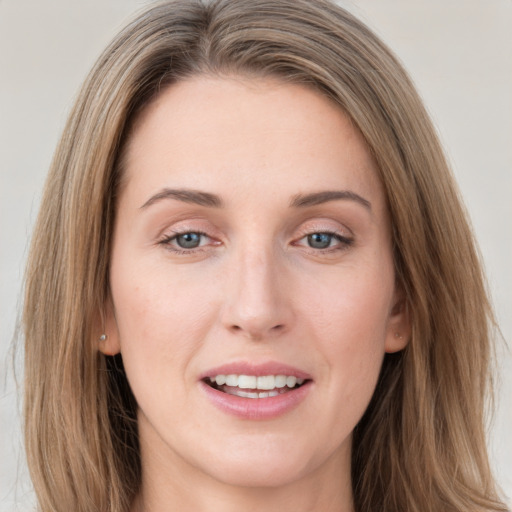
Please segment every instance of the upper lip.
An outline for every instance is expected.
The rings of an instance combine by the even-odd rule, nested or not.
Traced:
[[[219,375],[245,375],[258,376],[279,375],[294,376],[308,381],[312,378],[310,374],[287,364],[275,361],[270,361],[262,363],[257,363],[242,361],[229,363],[215,367],[206,371],[199,376],[200,380]]]

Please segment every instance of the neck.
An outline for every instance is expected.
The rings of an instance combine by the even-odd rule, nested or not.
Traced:
[[[131,512],[168,512],[186,510],[193,510],[197,512],[233,512],[243,510],[247,512],[254,512],[263,510],[267,512],[281,512],[285,510],[292,510],[296,512],[353,512],[352,494],[349,486],[341,485],[336,489],[319,483],[315,485],[290,485],[277,488],[246,488],[227,485],[203,486],[188,484],[184,487],[176,482],[167,481],[164,489],[157,481],[150,484],[143,484],[141,492],[136,498]]]

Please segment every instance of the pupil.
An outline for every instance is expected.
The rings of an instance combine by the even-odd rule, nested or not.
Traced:
[[[198,233],[186,233],[176,236],[176,242],[180,247],[189,249],[198,247],[200,243],[200,239],[201,235]]]
[[[325,233],[315,233],[308,236],[308,242],[310,246],[314,248],[323,249],[329,247],[332,239],[332,235]]]

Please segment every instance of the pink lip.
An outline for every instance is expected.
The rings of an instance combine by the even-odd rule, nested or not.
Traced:
[[[311,380],[311,375],[301,370],[285,364],[277,362],[268,362],[257,364],[246,362],[234,362],[213,368],[201,374],[199,379],[202,380],[208,377],[213,377],[217,375],[227,375],[231,374],[238,375],[252,375],[256,376],[277,375],[286,375],[304,379]]]
[[[269,420],[285,414],[299,405],[307,396],[313,387],[313,383],[309,374],[290,366],[275,362],[271,362],[257,365],[243,362],[237,362],[220,366],[207,371],[200,378],[199,384],[201,389],[212,404],[223,412],[246,420]],[[263,376],[268,375],[290,375],[307,380],[302,386],[291,390],[274,397],[260,398],[247,398],[235,396],[215,389],[206,383],[205,378],[222,374],[249,375]]]

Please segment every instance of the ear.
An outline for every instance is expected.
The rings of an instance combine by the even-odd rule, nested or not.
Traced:
[[[390,353],[397,352],[404,349],[408,343],[412,333],[410,314],[409,308],[403,291],[401,287],[397,284],[393,299],[393,303],[388,321],[388,326],[385,345],[385,352]]]
[[[110,295],[105,302],[103,314],[103,320],[101,323],[100,334],[98,337],[98,350],[105,355],[112,356],[118,354],[121,350],[119,333],[113,304]]]

